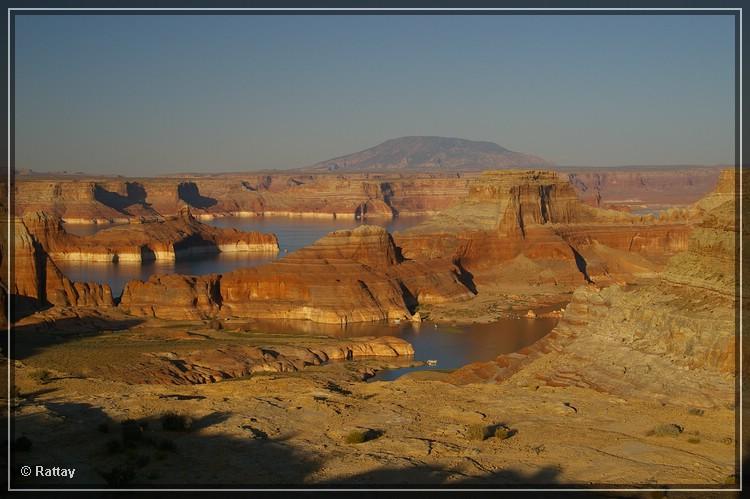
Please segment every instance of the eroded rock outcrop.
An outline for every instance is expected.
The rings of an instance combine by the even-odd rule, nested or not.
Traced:
[[[24,223],[49,255],[56,260],[73,260],[111,262],[124,261],[173,260],[179,257],[202,253],[236,252],[278,253],[278,243],[275,235],[213,227],[200,222],[193,217],[189,208],[183,207],[178,216],[173,219],[127,224],[101,230],[91,236],[79,236],[67,233],[59,217],[40,212],[31,213],[24,217]]]
[[[40,243],[29,231],[23,220],[16,218],[13,221],[14,244],[12,277],[9,292],[13,300],[15,318],[50,305],[81,307],[109,307],[114,306],[110,286],[93,283],[73,282],[63,275]]]
[[[365,357],[407,357],[415,354],[412,345],[400,338],[384,336],[375,338],[371,337],[356,338],[346,341],[337,341],[330,344],[311,347],[284,345],[277,345],[265,347],[238,345],[230,345],[219,348],[202,349],[186,352],[158,352],[145,354],[146,359],[124,369],[105,367],[101,369],[110,378],[121,379],[129,383],[168,384],[203,384],[247,376],[260,372],[291,372],[335,360],[348,360]]]
[[[667,257],[686,248],[691,226],[689,217],[676,217],[677,221],[637,216],[617,211],[594,208],[580,202],[572,185],[553,172],[539,171],[504,171],[485,173],[471,185],[467,199],[424,223],[396,235],[397,242],[406,257],[418,259],[441,257],[458,261],[468,269],[479,274],[496,273],[521,257],[544,264],[563,281],[611,281],[638,274],[654,274]]]
[[[709,212],[690,238],[687,251],[670,259],[663,274],[645,283],[627,287],[616,285],[605,288],[589,285],[577,289],[560,322],[550,335],[518,353],[499,357],[496,361],[469,365],[452,373],[449,378],[455,383],[514,380],[521,384],[547,384],[551,386],[576,386],[625,397],[654,397],[674,403],[709,406],[731,402],[735,393],[732,388],[736,347],[735,322],[736,288],[734,280],[735,251],[734,242],[738,236],[734,209],[736,200],[732,192],[715,193],[713,199],[723,195],[723,201]]]
[[[186,307],[199,316],[248,317],[267,319],[301,319],[324,323],[344,324],[350,322],[411,319],[411,312],[418,303],[432,303],[448,300],[460,300],[472,296],[472,291],[463,283],[460,270],[449,261],[438,261],[428,264],[403,260],[387,231],[380,227],[363,225],[355,229],[333,232],[312,245],[292,253],[280,260],[259,267],[239,269],[220,276],[189,277],[181,276],[154,276],[148,282],[132,281],[126,285],[121,306],[134,314],[170,318]]]

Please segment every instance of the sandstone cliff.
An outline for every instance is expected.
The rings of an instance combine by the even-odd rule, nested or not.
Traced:
[[[444,211],[422,224],[396,235],[397,243],[407,258],[449,258],[459,262],[472,272],[484,274],[500,272],[499,264],[512,265],[520,257],[542,263],[563,281],[611,281],[643,274],[651,274],[663,265],[665,257],[685,249],[691,226],[689,217],[664,220],[591,207],[580,201],[572,185],[553,172],[537,171],[503,171],[485,173],[471,184],[468,197],[457,205]]]
[[[42,308],[52,305],[64,307],[113,307],[113,299],[109,285],[73,282],[63,275],[40,243],[29,231],[27,227],[21,219],[15,218],[12,225],[14,247],[9,294],[12,295],[14,316],[18,317]]]
[[[733,192],[713,192],[710,197],[724,196],[724,202],[711,210],[689,239],[687,251],[671,258],[662,274],[646,283],[627,287],[615,285],[603,289],[589,285],[577,289],[560,322],[552,333],[530,347],[515,354],[501,356],[494,362],[469,365],[451,374],[450,379],[457,383],[515,380],[518,384],[545,383],[551,386],[579,386],[624,397],[653,397],[674,403],[709,407],[731,401],[734,393],[732,387],[735,366],[736,338],[735,324],[736,288],[734,280],[736,227],[734,206],[736,201]]]
[[[440,261],[430,265],[403,260],[387,231],[380,227],[364,225],[353,230],[335,231],[310,246],[290,254],[282,259],[263,266],[236,270],[220,276],[187,277],[183,276],[154,276],[148,282],[134,281],[127,283],[120,307],[131,314],[175,318],[185,309],[192,316],[250,317],[272,319],[301,319],[334,324],[383,320],[409,320],[416,304],[465,299],[473,294],[463,283],[460,271],[449,261]]]
[[[212,227],[201,223],[194,218],[188,208],[183,208],[177,217],[173,219],[127,224],[101,230],[91,236],[78,236],[66,232],[60,218],[40,212],[29,214],[24,217],[24,223],[48,253],[56,260],[73,260],[115,262],[122,261],[173,260],[180,257],[200,253],[238,252],[278,253],[278,243],[275,235]]]
[[[476,171],[447,171],[417,172],[399,167],[382,172],[314,173],[301,171],[291,172],[241,173],[150,178],[87,177],[51,175],[19,175],[14,186],[16,214],[20,216],[39,211],[59,217],[67,222],[98,222],[154,220],[175,215],[187,204],[199,218],[234,215],[247,216],[276,216],[369,218],[432,214],[449,208],[468,196],[470,180],[479,176]],[[582,168],[559,168],[563,179],[572,184],[577,195],[588,205],[626,210],[655,206],[661,208],[692,203],[712,189],[718,176],[719,168],[676,167],[655,169],[615,168],[602,169]],[[468,164],[474,161],[471,154],[443,160],[442,166]],[[481,160],[487,170],[510,166],[517,168],[523,165]],[[422,162],[405,148],[401,155],[411,161]]]

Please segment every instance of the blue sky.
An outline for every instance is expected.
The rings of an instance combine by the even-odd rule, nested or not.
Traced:
[[[734,163],[734,19],[729,16],[665,15],[641,16],[502,15],[464,16],[321,15],[311,16],[204,15],[104,16],[66,15],[16,16],[16,167],[44,171],[75,171],[137,175],[194,171],[227,171],[297,167],[369,147],[388,139],[406,135],[437,135],[492,141],[510,149],[536,154],[561,165],[701,164]]]

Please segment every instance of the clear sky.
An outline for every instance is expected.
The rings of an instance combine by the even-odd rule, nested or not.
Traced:
[[[255,15],[53,16],[17,16],[15,21],[16,167],[45,171],[75,171],[137,175],[192,171],[226,171],[298,167],[370,147],[388,139],[406,135],[436,135],[491,141],[513,150],[535,154],[561,165],[702,164],[734,163],[734,22],[731,16],[547,16],[393,16],[375,15],[259,16]]]

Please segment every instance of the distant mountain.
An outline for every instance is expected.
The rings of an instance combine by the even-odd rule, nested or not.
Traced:
[[[389,140],[366,150],[320,162],[305,168],[305,170],[354,172],[361,171],[382,171],[405,170],[409,171],[428,170],[448,170],[452,171],[483,170],[506,168],[550,167],[552,164],[536,156],[512,151],[490,142],[431,136],[408,136]]]

